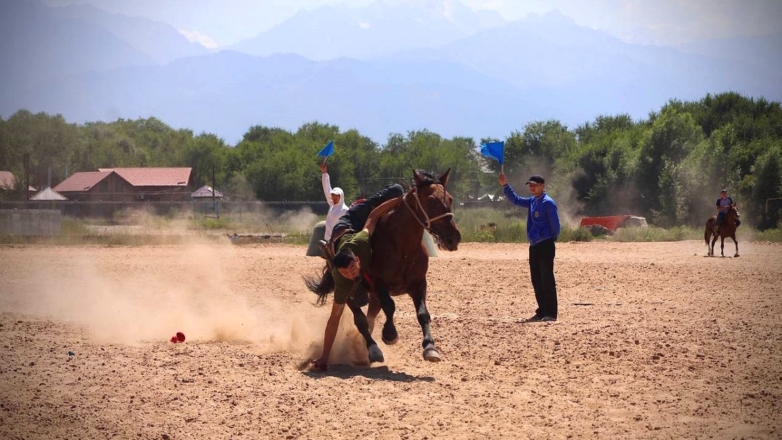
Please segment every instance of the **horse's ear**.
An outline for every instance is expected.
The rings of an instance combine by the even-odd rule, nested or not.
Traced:
[[[421,183],[425,180],[419,171],[414,169],[413,172],[413,178],[416,185],[422,184]]]
[[[447,183],[449,178],[450,168],[444,173],[444,174],[439,177],[439,180],[444,187]]]

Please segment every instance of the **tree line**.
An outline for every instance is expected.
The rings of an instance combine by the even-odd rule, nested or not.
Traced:
[[[514,187],[520,190],[530,173],[545,174],[548,192],[580,215],[638,214],[657,226],[701,225],[711,213],[720,189],[725,188],[740,205],[742,215],[759,228],[777,227],[781,210],[765,213],[766,200],[782,197],[782,110],[779,103],[724,92],[695,101],[671,100],[659,110],[638,121],[627,115],[602,116],[571,129],[556,120],[534,121],[505,137],[505,171]],[[413,168],[440,172],[451,168],[449,189],[457,201],[466,201],[486,193],[500,194],[497,180],[498,164],[479,156],[479,144],[498,139],[446,138],[427,130],[390,135],[382,146],[356,130],[341,131],[337,126],[312,121],[293,131],[259,125],[250,127],[235,146],[212,134],[172,128],[155,118],[70,124],[61,116],[21,110],[6,119],[0,118],[0,170],[12,171],[18,180],[17,191],[0,191],[0,198],[23,198],[23,154],[30,154],[30,184],[37,187],[46,185],[50,168],[53,185],[75,172],[108,167],[192,166],[196,185],[211,184],[213,168],[217,188],[235,200],[289,201],[322,199],[317,153],[329,140],[335,140],[335,154],[327,160],[332,181],[344,190],[348,200],[369,194],[388,183],[411,177]]]

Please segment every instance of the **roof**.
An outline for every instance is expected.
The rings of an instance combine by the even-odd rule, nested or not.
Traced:
[[[191,198],[212,198],[213,194],[211,186],[203,186],[191,194]],[[216,190],[214,193],[214,198],[222,198],[225,196],[221,192]]]
[[[14,174],[9,171],[0,171],[0,189],[9,190],[15,187],[16,180]]]
[[[52,189],[48,187],[34,195],[30,200],[35,201],[57,201],[68,200],[67,198]]]
[[[190,179],[192,168],[188,167],[178,168],[158,168],[147,167],[143,168],[100,168],[99,172],[107,172],[114,171],[121,177],[130,183],[133,187],[188,186]]]
[[[81,172],[75,173],[63,181],[53,189],[57,192],[85,192],[89,190],[112,173],[111,171],[100,171],[96,172]]]

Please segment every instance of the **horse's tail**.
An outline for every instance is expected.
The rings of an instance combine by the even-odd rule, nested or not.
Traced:
[[[325,305],[326,296],[334,290],[335,282],[332,274],[327,264],[324,268],[321,276],[304,276],[304,281],[308,289],[319,297],[315,303],[319,306]]]

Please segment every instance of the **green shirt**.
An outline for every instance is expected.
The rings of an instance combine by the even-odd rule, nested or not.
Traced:
[[[336,253],[349,249],[360,259],[361,270],[359,277],[356,281],[360,281],[362,276],[366,269],[370,266],[372,258],[372,253],[370,236],[367,230],[352,234],[347,233],[339,240]],[[354,280],[350,280],[342,276],[336,267],[331,271],[335,282],[334,301],[339,304],[345,304],[351,295],[354,283]]]

